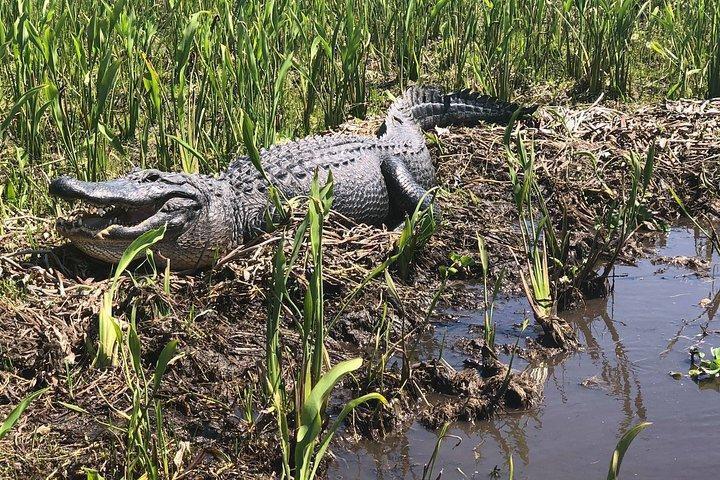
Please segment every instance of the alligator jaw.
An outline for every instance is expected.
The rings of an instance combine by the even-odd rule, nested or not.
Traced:
[[[50,195],[69,201],[78,200],[82,205],[68,218],[59,218],[55,224],[60,234],[72,240],[93,238],[107,242],[132,240],[148,230],[166,225],[180,225],[190,211],[194,210],[197,204],[187,190],[171,184],[144,184],[138,181],[124,178],[105,182],[85,182],[67,177],[62,177],[50,183]]]

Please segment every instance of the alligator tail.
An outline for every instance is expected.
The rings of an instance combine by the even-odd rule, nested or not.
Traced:
[[[519,108],[519,119],[528,117],[537,110],[537,106],[523,107],[515,103],[505,102],[493,97],[468,90],[463,90],[451,93],[445,93],[437,87],[416,87],[410,88],[394,102],[389,111],[386,123],[392,124],[413,122],[425,130],[435,127],[443,127],[451,125],[466,126],[473,126],[482,121],[494,123],[507,123]]]

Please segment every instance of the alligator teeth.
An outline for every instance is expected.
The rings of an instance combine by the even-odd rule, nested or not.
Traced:
[[[109,234],[111,231],[117,227],[117,225],[109,225],[109,226],[99,231],[95,234],[95,237],[102,239],[103,239],[105,235]]]

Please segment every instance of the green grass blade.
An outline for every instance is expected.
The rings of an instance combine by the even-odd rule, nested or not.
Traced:
[[[12,411],[0,427],[0,440],[9,432],[32,402],[47,391],[50,387],[47,387],[32,393],[23,399]]]
[[[163,376],[167,368],[168,364],[174,356],[178,342],[177,340],[172,340],[167,343],[161,352],[158,359],[156,368],[153,377],[153,395],[156,393],[159,387]]]
[[[641,422],[633,427],[624,434],[618,443],[613,453],[607,478],[607,480],[617,480],[619,475],[620,467],[625,454],[631,443],[639,433],[652,424],[651,422]]]

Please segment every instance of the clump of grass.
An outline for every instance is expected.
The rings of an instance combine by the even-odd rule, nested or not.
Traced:
[[[412,274],[412,269],[416,259],[430,238],[434,233],[438,226],[433,204],[429,208],[425,208],[425,199],[429,196],[433,198],[437,189],[432,189],[425,194],[418,203],[412,215],[406,218],[402,228],[400,236],[396,242],[395,251],[391,258],[394,265],[397,269],[400,276],[404,281],[409,281]]]
[[[535,176],[535,159],[533,149],[528,152],[519,132],[516,140],[517,156],[507,147],[510,180],[513,187],[513,195],[518,217],[525,258],[520,262],[521,268],[520,273],[524,289],[537,321],[542,326],[546,337],[555,346],[566,348],[574,346],[576,342],[573,332],[557,315],[557,284],[559,277],[551,277],[548,261],[548,249],[545,237],[555,238],[551,220],[545,211],[541,211],[539,219],[536,212],[537,205],[544,201]]]
[[[322,264],[322,244],[324,219],[332,203],[332,175],[328,176],[326,185],[320,188],[317,175],[313,179],[308,205],[308,213],[296,233],[289,260],[284,253],[284,242],[280,243],[275,253],[266,334],[266,387],[276,416],[282,455],[283,475],[286,479],[305,480],[314,479],[332,438],[348,414],[361,404],[374,400],[385,403],[385,398],[378,393],[368,393],[346,403],[331,425],[326,428],[328,399],[336,384],[346,376],[359,369],[363,362],[360,358],[343,361],[326,370],[329,361],[325,347],[326,327],[325,323]],[[301,344],[293,391],[288,393],[283,375],[283,355],[279,332],[286,304],[303,320],[295,324],[301,336]],[[312,270],[302,310],[295,306],[287,290],[287,282],[293,265],[297,259],[306,231],[309,236],[309,253]]]
[[[493,316],[495,303],[501,288],[505,273],[505,269],[502,269],[495,279],[491,289],[488,281],[490,266],[489,257],[485,240],[478,233],[477,238],[480,263],[482,269],[484,310],[483,313],[483,347],[482,354],[484,366],[487,367],[497,362],[497,358],[495,346],[495,325]]]
[[[165,233],[166,227],[165,226],[150,230],[142,234],[130,244],[124,252],[115,269],[115,273],[111,282],[111,286],[103,295],[99,312],[99,344],[95,359],[95,366],[102,367],[115,363],[119,338],[122,337],[120,326],[113,316],[112,307],[120,278],[124,272],[139,254],[148,250],[153,245],[161,240]]]
[[[531,143],[529,150],[519,132],[514,142],[515,150],[511,150],[509,142],[511,125],[507,127],[506,140],[509,172],[525,255],[521,277],[529,301],[538,320],[554,343],[558,345],[574,344],[572,333],[557,316],[558,310],[567,309],[580,299],[605,296],[610,291],[607,280],[627,243],[637,230],[645,225],[661,228],[646,207],[646,200],[655,165],[655,147],[650,147],[644,159],[633,152],[626,157],[630,180],[628,190],[623,193],[610,192],[615,196],[602,211],[593,226],[594,236],[584,250],[584,255],[572,254],[573,248],[566,210],[562,209],[562,217],[558,228],[548,206],[546,196],[537,181],[534,148]]]

